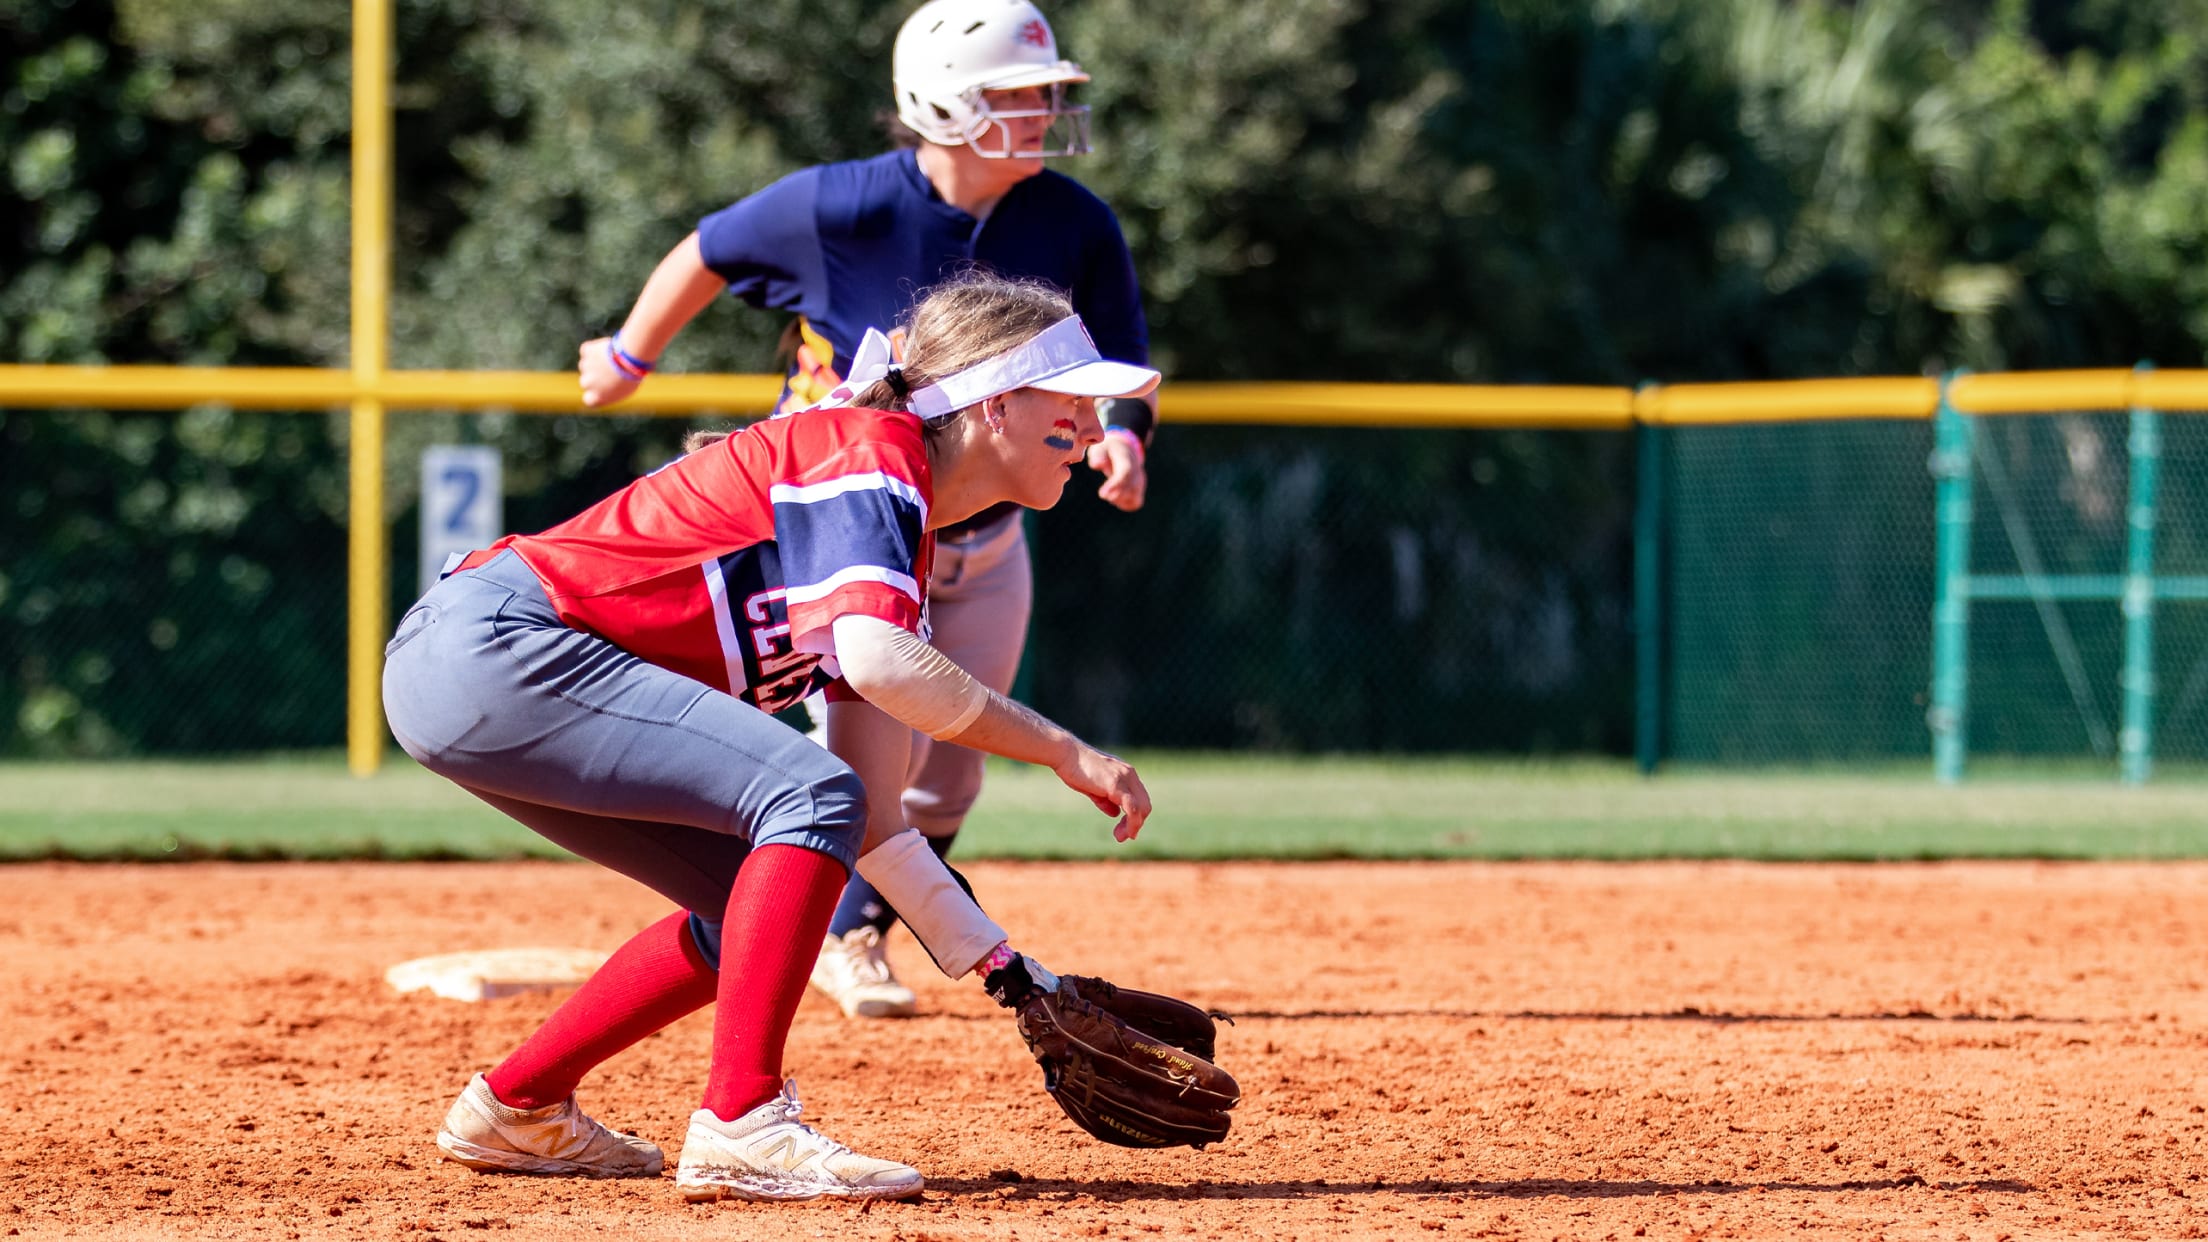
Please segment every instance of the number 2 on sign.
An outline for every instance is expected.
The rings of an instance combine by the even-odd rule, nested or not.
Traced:
[[[475,470],[466,466],[447,466],[443,473],[443,482],[457,489],[459,497],[447,516],[446,529],[449,533],[462,534],[469,529],[467,518],[482,487],[482,476]]]

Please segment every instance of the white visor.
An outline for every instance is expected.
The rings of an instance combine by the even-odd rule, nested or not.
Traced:
[[[1078,316],[1069,316],[1009,352],[986,360],[913,393],[909,408],[923,418],[941,417],[999,395],[1031,387],[1064,394],[1096,398],[1141,396],[1153,390],[1161,380],[1158,371],[1103,359]]]
[[[1160,372],[1147,368],[1103,359],[1078,316],[1069,316],[1013,349],[912,392],[908,408],[923,419],[939,419],[995,396],[1030,387],[1063,394],[1095,398],[1143,396],[1160,383]],[[854,359],[851,375],[821,405],[843,405],[887,374],[891,366],[889,341],[879,331],[869,328]]]

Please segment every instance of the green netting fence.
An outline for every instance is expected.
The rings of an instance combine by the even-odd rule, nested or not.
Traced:
[[[1022,689],[1042,710],[1108,745],[1327,751],[1622,751],[1630,741],[1629,503],[1630,437],[1622,432],[1171,428],[1152,455],[1151,504],[1130,516],[1096,501],[1093,476],[1077,479],[1060,509],[1030,516],[1038,595]],[[346,508],[344,416],[198,408],[181,414],[0,411],[0,493],[15,510],[0,530],[0,756],[188,754],[341,746],[346,739]],[[393,418],[386,467],[391,557],[387,616],[397,618],[418,588],[419,455],[430,443],[474,441],[502,452],[506,529],[541,530],[673,456],[686,425],[677,419],[410,414]],[[1561,497],[1578,518],[1560,523],[1550,507]]]
[[[1844,761],[1930,753],[1926,723],[1933,572],[1933,487],[1926,469],[1932,429],[1921,419],[1675,428],[1649,435],[1663,452],[1664,590],[1661,755],[1704,763]]]
[[[2208,761],[2208,419],[2177,413],[2082,412],[1966,417],[1890,418],[1581,430],[1169,427],[1154,456],[1150,506],[1131,516],[1108,509],[1079,481],[1058,509],[1029,518],[1039,593],[1021,690],[1045,712],[1110,745],[1301,751],[1613,753],[1696,764],[1911,763],[1999,755],[2143,778],[2147,765]],[[346,419],[200,406],[182,413],[0,412],[0,756],[204,754],[340,746],[346,737]],[[432,443],[485,443],[503,456],[505,528],[541,529],[671,456],[686,425],[670,419],[411,414],[394,419],[388,454],[391,617],[415,592],[418,461]]]
[[[1803,763],[1937,757],[1943,777],[1959,776],[1966,755],[2075,760],[2081,769],[2144,779],[2149,762],[2208,760],[2208,563],[2208,420],[2175,413],[2101,411],[1968,417],[1944,406],[1938,418],[1671,428],[1660,435],[1662,641],[1652,757],[1702,763]]]

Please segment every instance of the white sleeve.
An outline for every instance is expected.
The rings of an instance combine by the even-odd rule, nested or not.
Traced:
[[[1006,932],[983,912],[917,830],[906,829],[858,859],[857,870],[893,906],[947,977],[958,978],[969,972],[1008,939]]]
[[[963,732],[986,708],[990,692],[978,680],[908,630],[873,616],[849,613],[837,617],[832,624],[836,655],[842,675],[855,693],[897,720],[933,738],[945,739]]]

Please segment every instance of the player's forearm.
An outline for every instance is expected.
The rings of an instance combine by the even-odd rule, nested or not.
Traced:
[[[1069,731],[1022,704],[989,690],[981,712],[962,730],[940,739],[1017,761],[1058,769],[1085,745]]]
[[[726,283],[704,263],[697,236],[694,232],[666,256],[649,277],[621,330],[621,345],[630,354],[656,361],[681,330],[726,288]]]
[[[875,654],[862,655],[845,641],[850,628],[839,618],[836,637],[845,675],[853,690],[891,716],[936,739],[1017,761],[1059,769],[1086,747],[1076,736],[1033,710],[986,687],[934,649],[900,629],[888,640],[901,649],[887,662]],[[887,623],[873,622],[887,631]]]
[[[842,673],[853,691],[888,715],[928,736],[1020,761],[1058,768],[1081,744],[1072,734],[1027,708],[996,693],[909,632],[878,619],[854,614],[836,619],[834,633]]]

